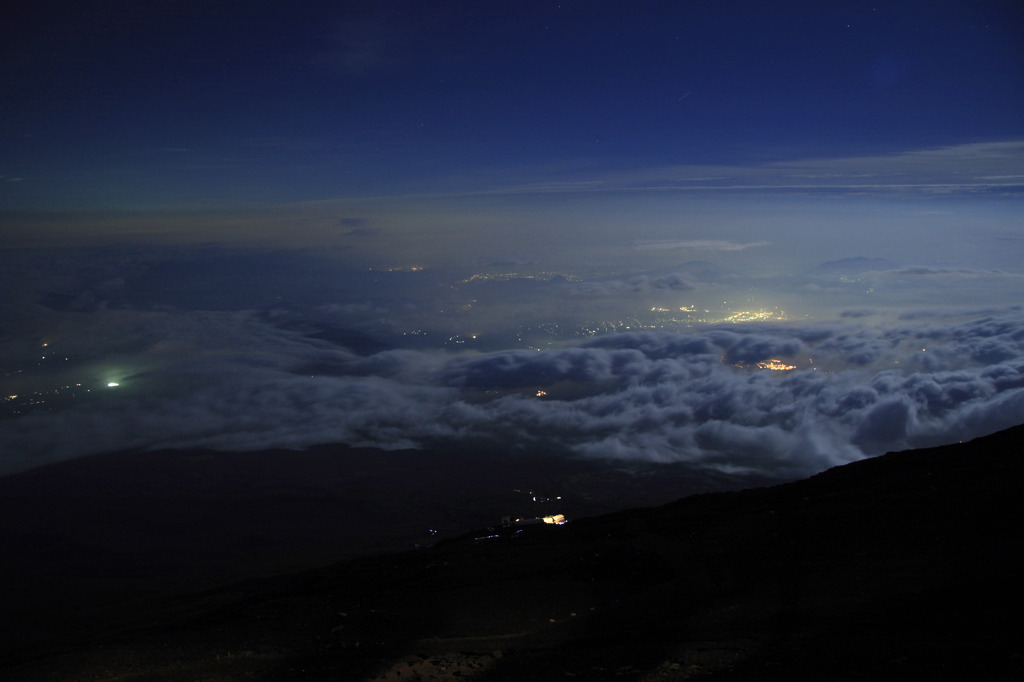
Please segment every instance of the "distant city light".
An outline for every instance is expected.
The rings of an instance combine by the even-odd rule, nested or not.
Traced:
[[[796,365],[790,365],[777,359],[770,359],[772,360],[755,363],[759,369],[765,369],[775,371],[788,371],[796,369]]]
[[[116,382],[108,382],[107,385],[109,387],[118,387],[120,383]]]

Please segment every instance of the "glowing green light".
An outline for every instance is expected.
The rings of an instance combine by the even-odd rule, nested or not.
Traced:
[[[120,383],[116,382],[108,382],[107,385],[109,387],[118,387]]]

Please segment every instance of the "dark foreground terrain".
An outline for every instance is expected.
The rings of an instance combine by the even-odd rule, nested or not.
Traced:
[[[324,561],[294,527],[272,527],[285,508],[309,516],[309,527],[339,538],[323,555],[400,546],[407,540],[396,521],[374,547],[357,529],[374,526],[365,515],[374,481],[350,482],[351,510],[339,509],[330,467],[315,472],[321,486],[278,479],[257,507],[214,491],[237,489],[235,481],[182,483],[182,454],[153,459],[145,476],[115,457],[2,479],[5,623],[0,678],[7,680],[680,680],[1024,679],[1021,600],[1016,594],[1024,563],[1021,526],[1024,426],[963,444],[887,455],[833,469],[803,481],[740,491],[693,495],[665,505],[578,519],[566,525],[470,532],[423,549],[355,556],[322,568]],[[425,473],[399,459],[390,477],[406,508],[381,501],[381,514],[447,514],[452,530],[463,520],[453,509],[513,505],[517,499],[457,499],[452,507],[416,495]],[[573,489],[581,509],[609,504],[610,487],[626,485],[597,471],[551,471],[549,483]],[[86,465],[93,484],[110,488],[93,492],[87,509],[74,495]],[[248,557],[252,579],[224,584]],[[66,494],[74,519],[48,509]],[[208,562],[195,552],[183,558],[185,542],[200,543]],[[161,480],[176,509],[161,511]],[[195,505],[181,505],[182,490],[198,496]],[[294,533],[291,563],[280,560]],[[231,530],[220,552],[216,537]],[[116,544],[114,528],[130,547]]]

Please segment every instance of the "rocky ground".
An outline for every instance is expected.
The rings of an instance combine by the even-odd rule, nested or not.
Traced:
[[[43,600],[34,586],[8,600],[23,620],[6,624],[7,658],[0,671],[5,680],[580,680],[1022,679],[1024,660],[1019,644],[1021,602],[1014,589],[1024,566],[1024,547],[1017,524],[1024,464],[1020,457],[1024,427],[964,444],[888,455],[831,470],[804,481],[738,491],[690,496],[669,504],[579,519],[564,526],[472,532],[422,549],[349,558],[331,565],[221,585],[201,591],[146,590],[102,603],[81,603],[71,616],[59,600]]]

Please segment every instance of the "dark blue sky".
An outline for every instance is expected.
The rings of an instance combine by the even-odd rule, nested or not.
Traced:
[[[475,189],[536,176],[545,180],[582,171],[637,170],[676,164],[753,163],[885,153],[1024,137],[1024,12],[1016,2],[780,3],[744,2],[563,2],[202,3],[198,2],[36,3],[5,18],[2,38],[0,207],[21,209],[222,206],[422,191]]]

